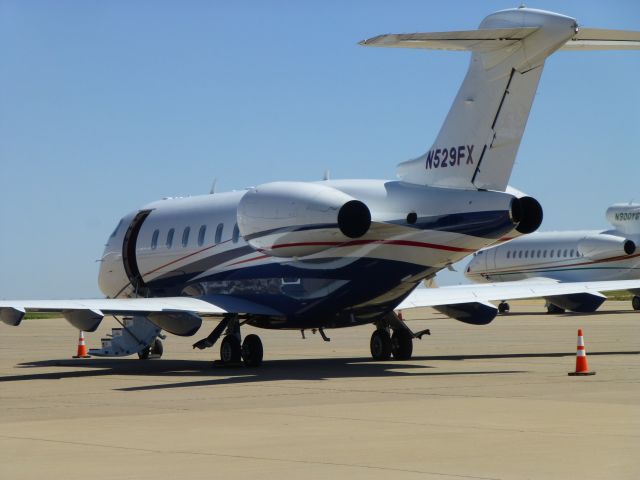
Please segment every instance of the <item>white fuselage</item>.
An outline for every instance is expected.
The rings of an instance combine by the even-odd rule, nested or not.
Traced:
[[[512,281],[543,277],[550,278],[565,282],[635,279],[640,277],[640,253],[636,250],[631,251],[629,243],[627,243],[627,253],[624,249],[625,241],[640,244],[640,235],[624,233],[617,230],[598,231],[537,232],[517,238],[506,243],[477,252],[470,261],[465,270],[466,277],[475,282],[493,282]]]
[[[188,295],[192,296],[225,295],[270,306],[293,320],[330,324],[358,323],[394,306],[423,279],[448,265],[514,231],[518,224],[510,214],[516,197],[505,192],[469,191],[418,186],[396,181],[366,180],[345,180],[317,182],[277,182],[242,191],[156,201],[123,218],[106,245],[99,276],[100,289],[109,297]],[[366,232],[350,238],[341,233],[357,223],[357,208],[352,218],[340,219],[343,208],[333,208],[331,203],[364,205],[372,220]]]

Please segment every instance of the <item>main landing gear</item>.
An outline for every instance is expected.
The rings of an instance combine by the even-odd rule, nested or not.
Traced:
[[[389,360],[392,355],[395,360],[407,360],[411,358],[413,350],[413,338],[421,338],[424,334],[431,335],[428,329],[416,333],[412,332],[404,322],[401,317],[394,312],[391,312],[379,322],[376,325],[376,329],[371,336],[370,347],[372,358],[379,361]],[[393,333],[389,333],[392,329]]]
[[[498,312],[502,314],[508,313],[510,311],[510,307],[509,303],[505,302],[506,301],[501,301],[498,306]]]
[[[163,345],[162,341],[157,337],[152,343],[140,351],[138,354],[139,359],[144,360],[156,358],[161,358],[163,353]]]
[[[634,310],[640,310],[640,296],[636,295],[634,295],[632,299],[632,306]]]
[[[247,335],[241,343],[240,325],[241,325],[237,315],[228,315],[216,326],[209,336],[195,343],[192,347],[202,349],[212,347],[223,333],[226,332],[220,346],[220,357],[222,365],[237,365],[242,361],[246,367],[257,367],[261,365],[263,360],[263,346],[260,337],[254,334]]]
[[[557,306],[555,304],[549,303],[547,305],[547,313],[550,314],[560,314],[565,313],[565,309]]]

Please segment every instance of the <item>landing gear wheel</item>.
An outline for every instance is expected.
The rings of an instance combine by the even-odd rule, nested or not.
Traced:
[[[254,334],[251,334],[246,336],[242,344],[242,358],[246,367],[257,367],[262,364],[263,356],[263,346],[260,337]]]
[[[507,313],[510,311],[510,307],[509,303],[505,302],[500,302],[498,306],[498,312],[502,314]]]
[[[409,332],[405,330],[397,329],[394,332],[391,338],[391,348],[394,359],[401,360],[408,360],[411,358],[413,349],[413,339]]]
[[[146,360],[150,358],[161,358],[163,351],[163,342],[159,339],[155,339],[151,344],[145,347],[145,348],[138,352],[138,357],[142,360]]]
[[[640,296],[636,295],[632,297],[632,306],[634,310],[640,310]]]
[[[370,344],[370,348],[371,354],[374,360],[387,360],[391,357],[392,345],[391,338],[388,331],[385,329],[378,329],[372,333]]]
[[[551,303],[547,305],[547,313],[550,314],[560,314],[565,313],[565,309],[559,307]]]
[[[221,343],[220,352],[221,361],[225,364],[232,363],[237,363],[241,361],[241,347],[240,340],[234,335],[226,335]]]
[[[160,339],[156,339],[153,343],[151,347],[151,351],[150,352],[151,356],[154,356],[158,358],[161,358],[163,353],[163,344],[161,340]]]
[[[149,346],[147,346],[137,353],[140,360],[146,360],[149,358],[150,354],[151,347]]]

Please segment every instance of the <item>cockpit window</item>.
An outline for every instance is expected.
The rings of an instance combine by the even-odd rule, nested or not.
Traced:
[[[114,238],[117,234],[121,225],[122,225],[123,220],[121,219],[118,223],[114,230],[110,236],[109,238]]]

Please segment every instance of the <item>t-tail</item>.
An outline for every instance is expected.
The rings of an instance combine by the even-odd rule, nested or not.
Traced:
[[[403,181],[416,184],[463,189],[487,189],[504,191],[509,179],[546,58],[558,50],[631,49],[640,49],[640,34],[633,32],[593,29],[579,29],[575,19],[555,13],[525,8],[499,11],[486,17],[481,23],[478,30],[444,32],[382,35],[360,43],[367,46],[470,51],[472,55],[467,74],[432,148],[421,157],[401,163],[398,167],[398,176]]]

